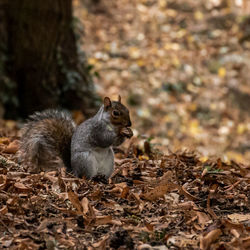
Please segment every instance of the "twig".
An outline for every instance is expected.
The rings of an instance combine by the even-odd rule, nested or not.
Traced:
[[[209,192],[207,199],[207,210],[210,215],[211,215],[214,220],[217,220],[218,218],[214,211],[212,209],[210,205],[211,192],[210,194]]]
[[[233,184],[228,187],[228,188],[224,190],[226,192],[231,190],[239,184],[242,180],[241,178],[240,180],[239,180]]]
[[[5,228],[9,233],[13,235],[13,233],[1,219],[0,218],[0,222]]]

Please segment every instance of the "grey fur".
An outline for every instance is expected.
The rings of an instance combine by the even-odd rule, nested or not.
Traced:
[[[111,121],[110,113],[104,109],[104,105],[100,108],[96,115],[82,123],[77,128],[69,113],[57,110],[47,110],[43,112],[37,112],[31,116],[28,122],[24,127],[22,131],[23,135],[21,139],[19,154],[21,161],[30,164],[32,171],[37,172],[47,170],[55,169],[55,166],[66,166],[68,171],[81,178],[83,176],[89,179],[97,175],[104,175],[107,179],[112,174],[114,166],[114,155],[112,146],[118,146],[125,140],[125,136],[121,135],[120,131],[121,127],[130,126],[131,124],[129,112],[125,106],[120,103],[113,101],[112,105],[117,106],[120,111],[124,112],[124,117],[123,124],[113,124]]]
[[[124,137],[118,140],[118,132],[117,128],[113,126],[110,122],[110,114],[104,111],[103,105],[95,116],[82,123],[76,130],[72,138],[71,147],[71,165],[73,173],[77,176],[80,177],[84,176],[88,178],[91,178],[98,174],[104,175],[107,179],[112,174],[113,170],[114,160],[114,156],[112,146],[119,145],[124,141]]]

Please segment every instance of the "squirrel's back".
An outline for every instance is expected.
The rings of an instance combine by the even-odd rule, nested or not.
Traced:
[[[69,113],[59,110],[46,110],[42,112],[37,112],[29,117],[29,119],[27,123],[22,130],[22,134],[20,146],[19,155],[20,160],[28,165],[29,163],[33,169],[33,170],[40,171],[44,169],[53,169],[53,164],[61,164],[61,160],[68,170],[70,169],[70,149],[71,139],[74,132],[76,126],[71,117]]]

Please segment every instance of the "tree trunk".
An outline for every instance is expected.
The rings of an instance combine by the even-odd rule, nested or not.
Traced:
[[[71,109],[80,109],[86,114],[91,113],[95,107],[97,99],[94,90],[92,81],[84,57],[80,58],[77,49],[77,44],[76,37],[73,30],[72,5],[72,0],[55,0],[51,1],[47,0],[0,0],[0,6],[2,9],[0,16],[4,21],[0,27],[0,37],[2,32],[6,40],[4,46],[8,59],[5,65],[5,72],[13,85],[11,90],[12,94],[17,95],[18,106],[16,102],[7,101],[5,107],[6,116],[10,117],[18,114],[24,117],[32,113],[37,110],[42,110],[48,108],[54,108],[59,106]],[[2,89],[6,89],[6,83],[1,82]]]

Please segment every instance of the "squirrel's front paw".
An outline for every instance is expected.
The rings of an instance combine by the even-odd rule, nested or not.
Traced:
[[[120,130],[120,134],[125,137],[130,138],[133,136],[133,132],[130,128],[126,127],[124,127]]]

